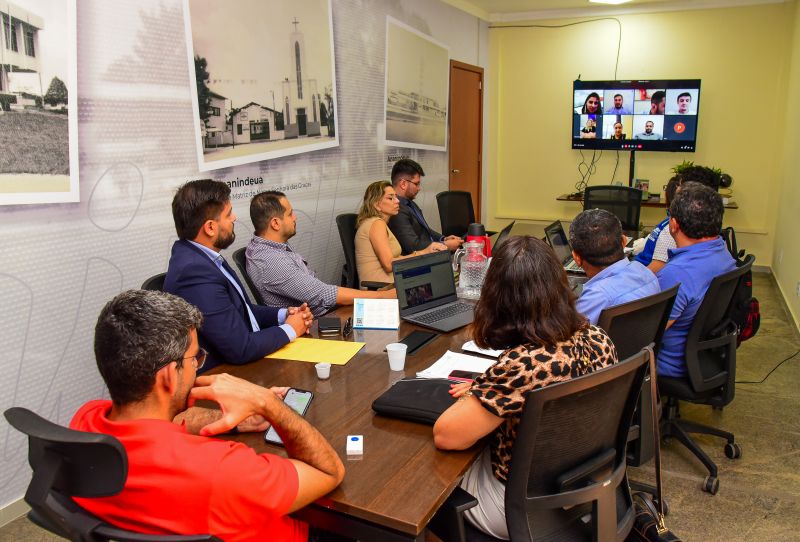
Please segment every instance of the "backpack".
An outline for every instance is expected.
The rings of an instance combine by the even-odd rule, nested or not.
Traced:
[[[760,326],[760,307],[758,299],[752,296],[752,271],[749,271],[742,276],[733,296],[729,310],[729,318],[736,324],[739,331],[737,339],[737,347],[744,341],[753,337],[757,332]],[[734,230],[731,226],[722,230],[721,234],[731,255],[736,261],[737,267],[743,266],[748,257],[743,249],[738,249]]]

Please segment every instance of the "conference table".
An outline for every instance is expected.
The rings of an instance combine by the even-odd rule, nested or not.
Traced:
[[[288,386],[313,391],[314,397],[305,418],[334,446],[345,466],[346,474],[341,485],[328,495],[292,515],[313,525],[362,540],[423,540],[427,523],[458,484],[462,476],[481,451],[482,442],[466,451],[439,451],[434,446],[431,426],[380,416],[371,409],[371,403],[395,382],[428,367],[448,350],[460,352],[464,342],[470,339],[468,327],[441,335],[407,358],[404,371],[390,371],[385,345],[399,340],[420,327],[402,321],[399,330],[356,330],[346,339],[367,343],[346,365],[332,365],[329,380],[318,380],[313,363],[266,358],[247,365],[221,365],[208,373],[227,372],[263,386]],[[262,432],[228,437],[249,445],[258,453],[267,452],[285,456],[284,448],[265,443]],[[364,435],[364,455],[359,459],[349,459],[345,451],[346,435]],[[352,315],[352,307],[341,307],[331,315],[339,316],[343,322]],[[316,321],[310,336],[318,337]]]

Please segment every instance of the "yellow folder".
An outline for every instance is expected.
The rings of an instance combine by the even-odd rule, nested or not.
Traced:
[[[326,362],[336,365],[344,365],[357,353],[363,348],[365,342],[358,342],[334,340],[328,340],[300,337],[275,352],[266,356],[267,358],[292,360],[316,363]]]

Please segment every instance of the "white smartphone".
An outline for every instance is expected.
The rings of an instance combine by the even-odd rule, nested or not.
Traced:
[[[310,391],[292,388],[287,391],[284,401],[288,406],[302,416],[306,413],[314,394]],[[264,436],[266,442],[279,445],[283,445],[282,441],[274,427],[270,426]]]

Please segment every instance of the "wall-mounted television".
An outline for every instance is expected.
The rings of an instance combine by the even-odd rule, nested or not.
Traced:
[[[700,79],[684,79],[680,80],[641,80],[591,81],[575,80],[573,86],[572,149],[600,149],[645,151],[695,152],[700,98]]]

